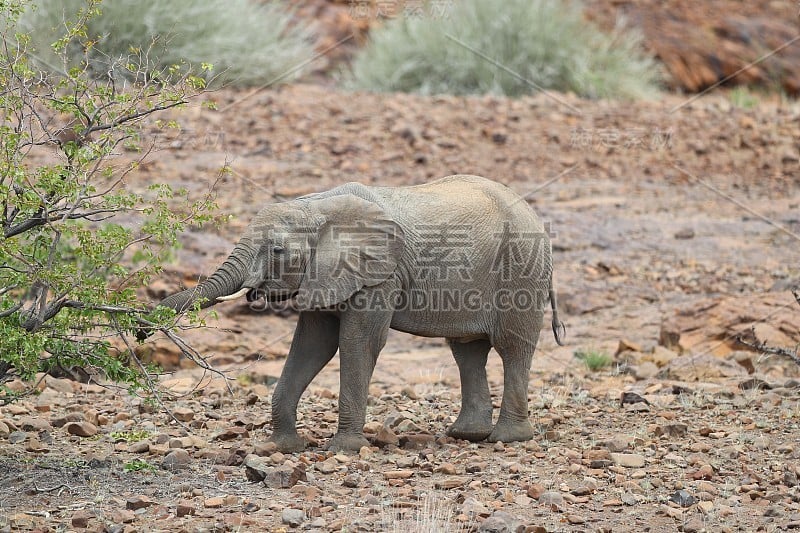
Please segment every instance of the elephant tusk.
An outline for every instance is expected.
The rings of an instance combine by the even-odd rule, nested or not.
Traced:
[[[229,301],[234,300],[243,296],[251,289],[247,287],[244,287],[235,293],[227,296],[223,296],[217,297],[217,301]]]

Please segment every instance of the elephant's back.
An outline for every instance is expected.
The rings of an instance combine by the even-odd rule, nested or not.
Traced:
[[[510,223],[528,228],[532,225],[540,227],[540,221],[528,204],[526,199],[502,184],[480,176],[472,175],[452,175],[428,183],[406,187],[384,189],[389,206],[400,206],[405,212],[412,212],[418,216],[422,212],[435,213],[435,219],[444,222],[448,219],[454,218],[453,222],[466,221],[473,222],[477,220],[489,223]]]

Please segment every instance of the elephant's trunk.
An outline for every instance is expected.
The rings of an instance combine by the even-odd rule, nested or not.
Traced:
[[[162,300],[159,305],[173,309],[180,313],[190,308],[198,298],[203,298],[200,307],[204,308],[214,305],[219,298],[231,295],[242,289],[248,270],[253,265],[254,249],[248,244],[240,241],[225,262],[209,277],[194,287],[169,296]]]

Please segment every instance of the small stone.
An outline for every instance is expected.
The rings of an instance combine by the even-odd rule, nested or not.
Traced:
[[[604,446],[611,452],[623,452],[629,449],[632,438],[628,436],[622,435],[617,435],[608,441],[604,442]],[[610,455],[607,457],[610,459]]]
[[[279,452],[275,452],[269,456],[269,460],[274,464],[277,465],[283,464],[286,458],[286,457],[283,453]]]
[[[72,380],[60,378],[56,378],[47,374],[44,380],[45,386],[57,392],[65,394],[73,394],[79,389],[80,385]]]
[[[414,471],[410,470],[393,470],[391,471],[384,472],[384,478],[388,480],[397,479],[407,479],[413,476]]]
[[[249,432],[246,428],[237,426],[233,426],[225,429],[220,433],[215,436],[212,440],[216,440],[227,441],[236,439],[249,438]]]
[[[297,527],[302,524],[305,519],[305,513],[302,509],[286,508],[281,512],[281,519],[282,523],[288,525],[292,527]]]
[[[29,452],[42,452],[48,450],[46,446],[35,436],[31,436],[25,444],[25,450]]]
[[[569,524],[574,525],[580,525],[585,523],[585,518],[579,515],[570,513],[565,516],[565,517]]]
[[[130,453],[146,453],[150,451],[150,444],[146,441],[139,441],[132,444],[127,448]]]
[[[643,352],[643,349],[641,345],[627,339],[620,339],[615,355],[618,356],[624,353],[629,351],[634,352]]]
[[[28,434],[23,431],[13,431],[8,435],[8,440],[10,444],[17,444],[23,442],[28,438]]]
[[[172,412],[176,419],[182,422],[189,422],[194,419],[195,413],[192,409],[185,407],[177,407]]]
[[[635,404],[640,403],[647,405],[650,403],[645,397],[635,392],[630,391],[626,391],[620,394],[620,405],[623,406]]]
[[[674,234],[674,238],[678,240],[686,240],[694,238],[695,234],[694,229],[690,228],[684,228],[679,230]]]
[[[472,497],[467,497],[464,501],[461,506],[461,513],[462,513],[468,516],[488,516],[490,514],[485,505],[484,505],[479,501]]]
[[[294,487],[299,481],[307,481],[308,478],[305,465],[303,463],[296,465],[287,464],[269,469],[266,473],[264,480],[264,486],[271,488],[280,488],[284,489]]]
[[[537,483],[534,483],[529,486],[526,491],[527,496],[533,499],[537,500],[546,492],[546,488],[542,485]]]
[[[702,501],[698,503],[698,507],[703,514],[708,514],[714,509],[714,505],[712,501]]]
[[[277,451],[277,443],[270,441],[258,443],[254,445],[254,454],[260,456],[265,457],[270,456]]]
[[[432,445],[435,443],[436,439],[434,435],[423,433],[412,433],[401,436],[400,445],[405,449],[423,449]]]
[[[448,475],[453,475],[457,474],[457,469],[452,463],[446,462],[441,464],[441,465],[434,469],[434,472],[443,474]]]
[[[693,505],[697,502],[697,499],[685,490],[678,490],[670,496],[670,501],[677,504],[681,507],[689,507]]]
[[[648,379],[653,378],[658,374],[659,370],[658,366],[654,362],[646,361],[632,367],[632,372],[635,379],[640,380],[644,380]]]
[[[374,443],[379,446],[393,445],[395,446],[399,445],[399,439],[397,435],[388,427],[384,425],[379,429],[374,438]]]
[[[412,421],[408,419],[403,419],[396,427],[397,432],[402,433],[417,433],[421,432],[421,428],[416,424]]]
[[[703,519],[698,516],[693,516],[687,521],[679,527],[679,531],[681,531],[684,533],[698,533],[702,531],[706,531],[707,529]]]
[[[495,511],[490,517],[483,521],[477,529],[477,532],[482,533],[501,533],[517,531],[521,524],[510,514],[504,511]]]
[[[216,497],[209,498],[204,501],[204,508],[219,508],[225,505],[225,498],[220,496]]]
[[[195,506],[193,502],[189,500],[182,500],[178,502],[176,509],[176,517],[182,517],[195,514],[196,510]]]
[[[349,474],[344,478],[342,483],[344,487],[353,488],[357,488],[361,482],[361,477],[357,474]]]
[[[133,510],[125,509],[114,509],[111,514],[111,518],[114,523],[121,524],[125,524],[133,522],[136,518],[136,514]]]
[[[161,465],[164,470],[175,471],[183,469],[187,467],[191,461],[191,456],[187,451],[181,448],[176,448],[169,452],[162,461]]]
[[[563,496],[561,493],[553,491],[549,491],[543,493],[538,499],[538,503],[544,505],[552,510],[552,511],[561,512],[565,509],[565,501]]]
[[[758,450],[767,450],[770,446],[770,441],[768,437],[762,435],[755,438],[752,442],[753,446]]]
[[[64,427],[67,433],[85,438],[95,436],[98,432],[97,426],[87,421],[82,422],[72,422],[65,425]]]
[[[338,462],[333,458],[329,458],[324,461],[316,463],[315,468],[318,471],[323,474],[331,474],[337,470],[338,466]]]
[[[89,520],[96,516],[92,513],[85,510],[79,510],[72,514],[71,523],[74,528],[83,529],[88,528]]]
[[[182,448],[186,449],[192,447],[194,439],[191,437],[183,437],[179,438],[174,438],[169,440],[168,444],[169,448]]]
[[[435,481],[433,486],[437,489],[444,490],[449,490],[461,487],[467,482],[467,478],[463,477],[451,477]]]
[[[267,460],[254,454],[248,454],[243,461],[246,476],[249,481],[263,481],[267,474],[267,473],[271,468],[267,462]]]
[[[611,459],[616,465],[628,468],[640,468],[645,466],[645,457],[639,454],[621,453],[611,453]]]
[[[673,438],[678,438],[686,436],[688,429],[688,425],[681,423],[673,423],[669,424],[666,424],[662,426],[658,426],[655,432],[656,436],[660,436],[664,435]]]
[[[53,430],[51,425],[46,419],[34,417],[25,416],[20,418],[17,423],[17,427],[22,430],[36,432]]]
[[[156,502],[147,496],[143,495],[136,495],[126,500],[126,509],[134,511],[144,508],[149,507],[156,504]]]

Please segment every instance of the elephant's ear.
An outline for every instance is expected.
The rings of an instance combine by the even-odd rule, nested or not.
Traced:
[[[385,211],[375,203],[351,194],[345,194],[311,201],[309,205],[313,211],[321,215],[318,237],[310,255],[296,301],[301,309],[313,309],[329,307],[345,301],[362,288],[377,285],[390,278],[396,270],[404,245],[404,235],[399,225],[389,217]]]

